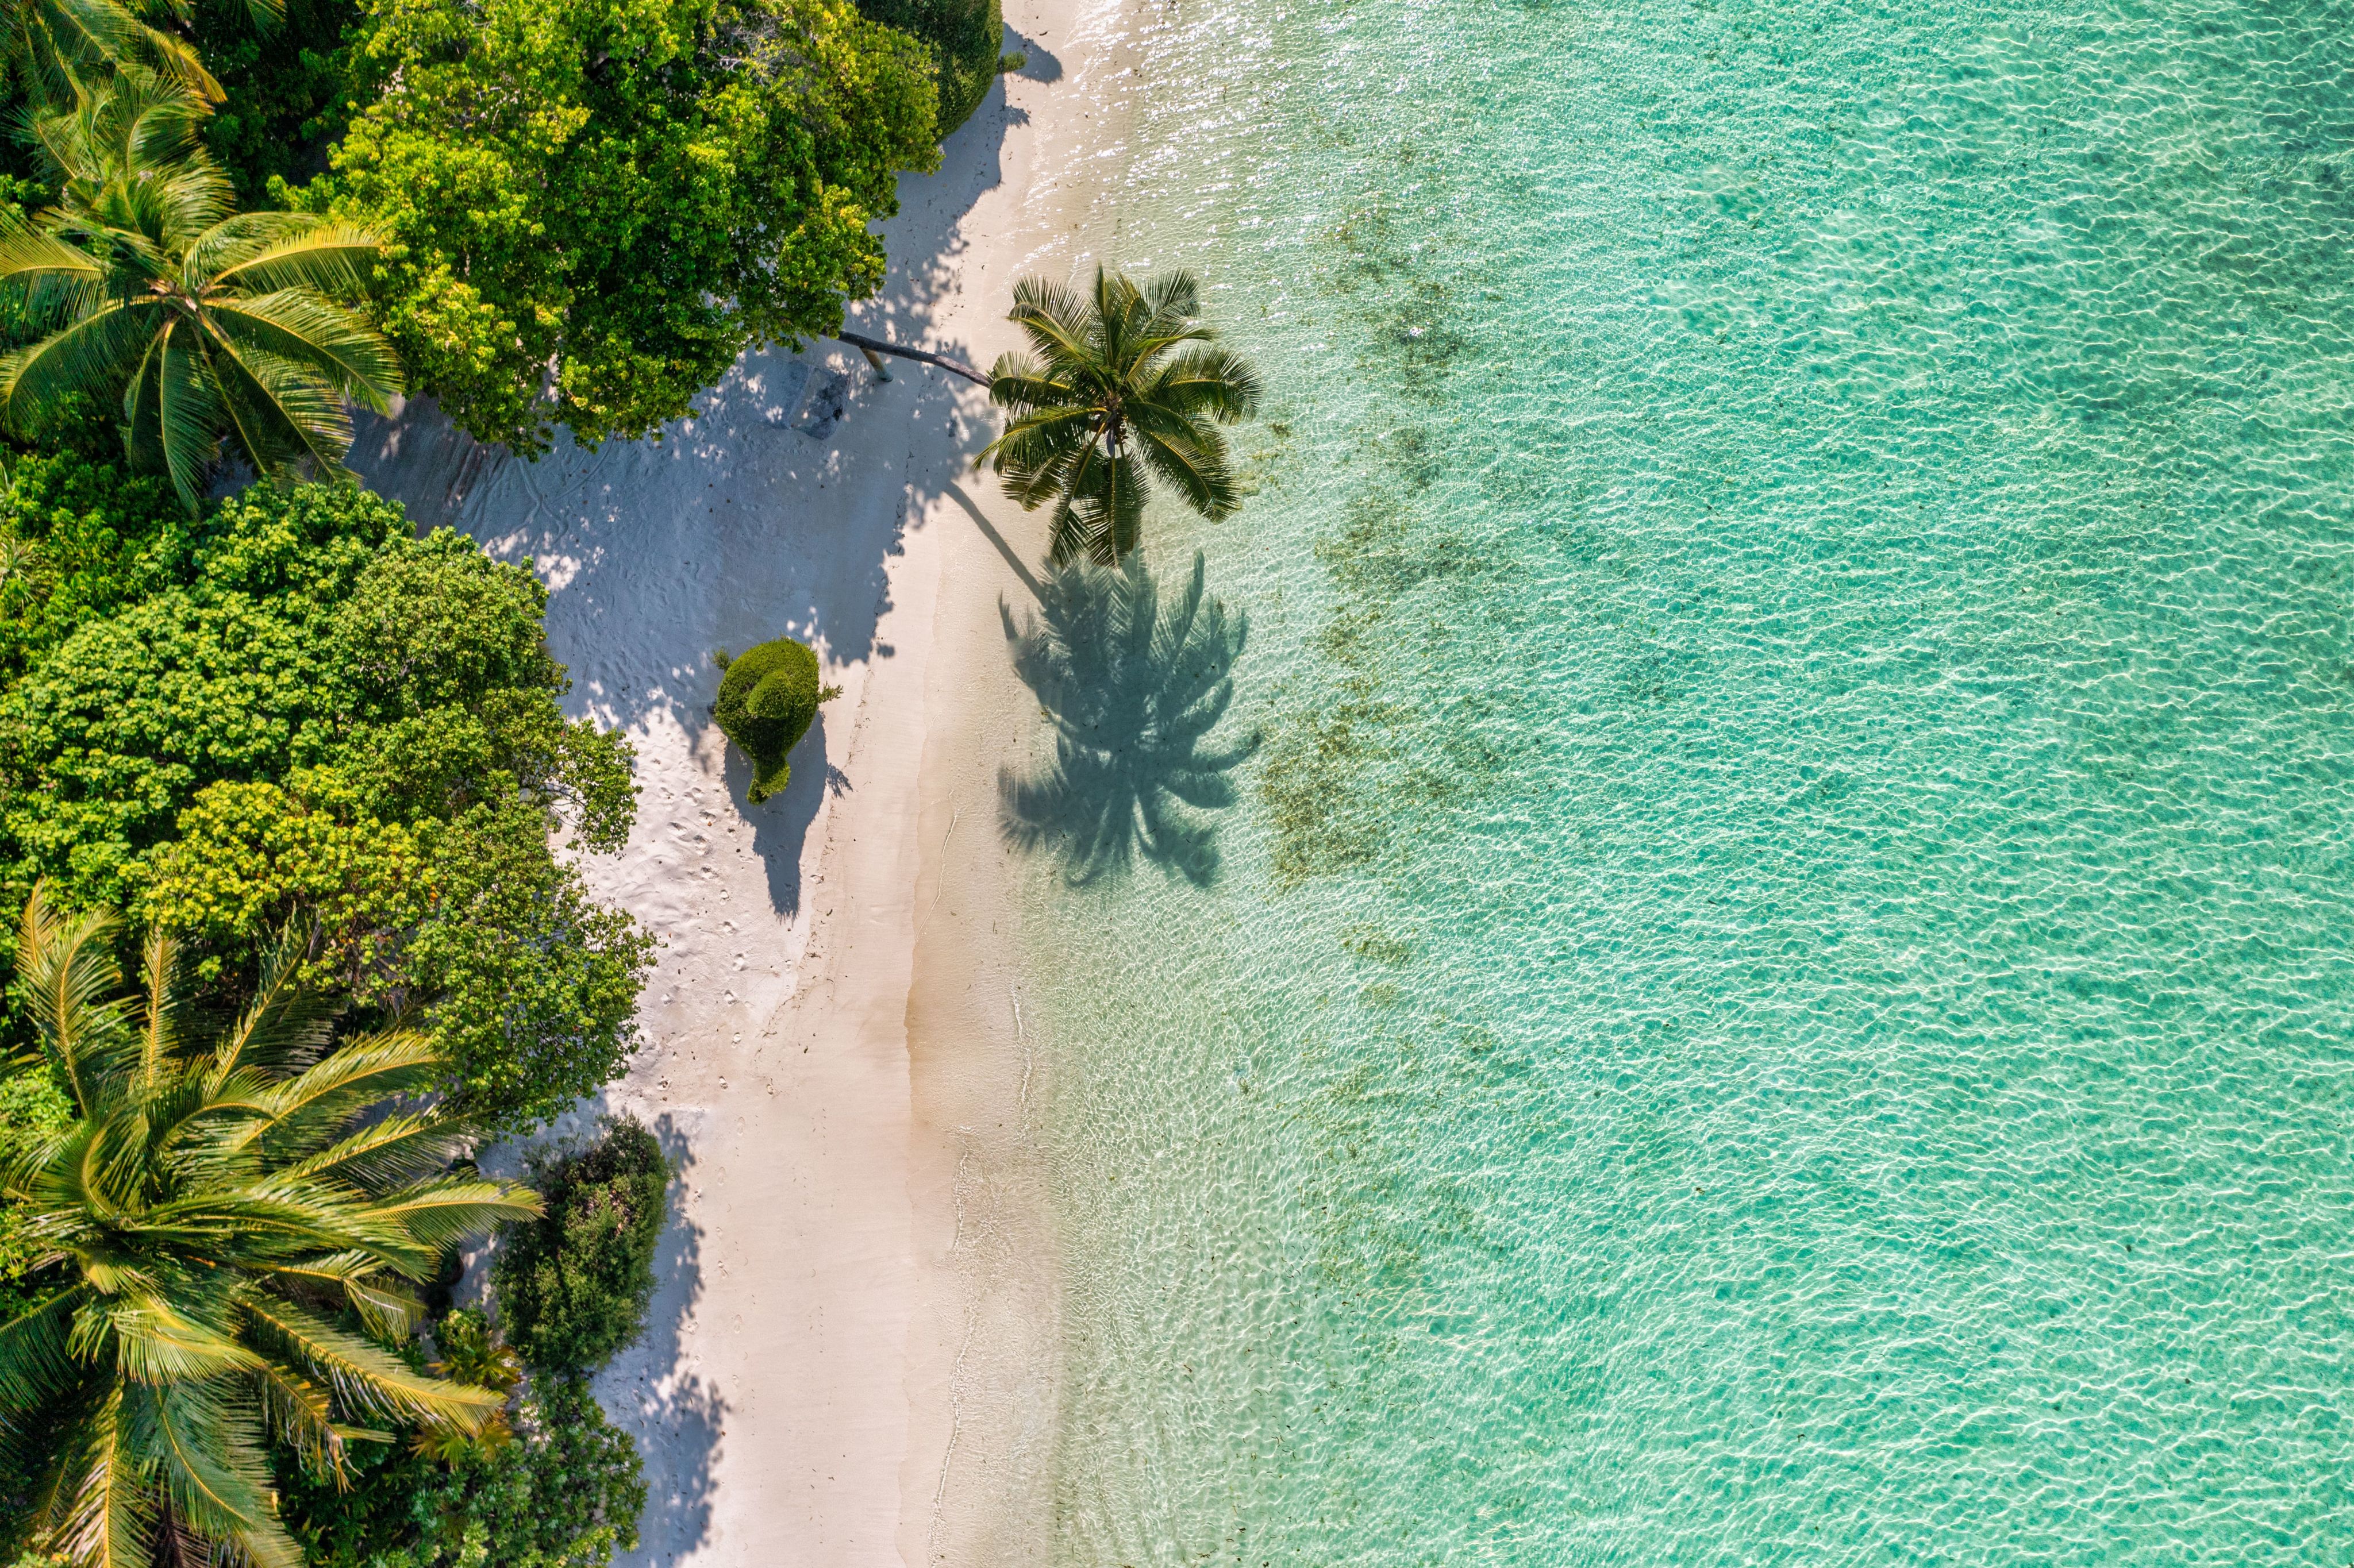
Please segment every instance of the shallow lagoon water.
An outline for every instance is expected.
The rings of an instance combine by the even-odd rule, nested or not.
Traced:
[[[2354,918],[2354,7],[2293,4],[1893,7],[1643,2],[1609,15],[1543,0],[1180,0],[1156,22],[1139,156],[1111,246],[1134,263],[1200,268],[1213,314],[1270,375],[1269,407],[1239,438],[1257,492],[1234,522],[1156,518],[1153,562],[1172,581],[1200,546],[1212,590],[1249,622],[1221,747],[1253,736],[1207,885],[1147,859],[1076,887],[1049,848],[1030,860],[1028,1020],[1051,1054],[1050,1139],[1070,1330],[1051,1532],[1062,1563],[2354,1563],[2354,1159],[2348,1147]]]

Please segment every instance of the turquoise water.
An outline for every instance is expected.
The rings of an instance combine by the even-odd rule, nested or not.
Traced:
[[[1204,546],[1211,589],[1251,623],[1222,741],[1257,734],[1206,887],[1150,863],[1073,888],[1045,851],[1032,861],[1029,1000],[1053,1050],[1052,1143],[1072,1333],[1051,1529],[1060,1562],[1079,1564],[2354,1563],[2354,1159],[2348,1150],[2354,899],[2354,7],[2296,4],[1887,7],[1766,4],[1181,0],[1159,23],[1119,255],[1204,270],[1212,312],[1270,374],[1267,418],[1243,435],[1258,493],[1225,525],[1161,515],[1150,536],[1165,577]]]

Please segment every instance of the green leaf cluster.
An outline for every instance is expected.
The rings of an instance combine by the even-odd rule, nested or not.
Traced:
[[[292,196],[303,207],[366,227],[387,241],[372,288],[382,323],[416,382],[474,437],[535,453],[561,423],[583,442],[642,435],[684,414],[747,346],[835,330],[846,302],[873,293],[885,273],[881,241],[867,226],[896,210],[896,174],[936,166],[936,95],[927,50],[904,34],[864,19],[847,0],[371,0],[357,36],[356,66],[377,90],[333,154],[334,173]]]
[[[197,531],[163,478],[128,475],[120,466],[66,450],[23,456],[13,464],[12,482],[0,497],[0,683],[16,680],[35,659],[89,620],[103,617],[185,577],[190,567]]]
[[[938,135],[944,140],[969,119],[985,97],[999,70],[1003,33],[1002,0],[858,0],[860,11],[871,19],[905,31],[927,45],[933,53],[938,95]]]
[[[747,798],[755,805],[785,789],[790,777],[789,752],[803,738],[814,720],[819,704],[836,693],[820,686],[820,667],[813,651],[789,637],[760,644],[737,656],[720,652],[714,655],[725,673],[713,711],[719,728],[753,761],[755,772]]]
[[[568,1372],[590,1372],[640,1335],[655,1283],[652,1262],[664,1222],[670,1168],[656,1138],[638,1121],[625,1118],[610,1121],[601,1139],[588,1150],[540,1164],[531,1172],[546,1205],[542,1220],[506,1227],[491,1277],[507,1337],[531,1365]]]
[[[638,1546],[637,1521],[646,1496],[641,1458],[628,1436],[612,1426],[582,1380],[542,1375],[514,1410],[515,1440],[503,1446],[473,1445],[445,1462],[406,1448],[383,1446],[354,1454],[348,1489],[281,1462],[281,1489],[284,1515],[310,1568],[603,1568],[613,1553]]]
[[[263,206],[272,178],[295,179],[322,165],[326,146],[341,134],[349,116],[350,60],[345,37],[359,16],[356,0],[288,0],[276,26],[258,26],[244,6],[230,0],[208,0],[194,8],[189,30],[199,55],[222,88],[222,100],[204,124],[204,144],[235,184],[241,206]]]
[[[635,810],[627,744],[562,715],[566,674],[543,646],[541,586],[451,532],[414,538],[398,506],[353,488],[257,486],[185,536],[160,526],[138,550],[116,549],[106,595],[164,585],[58,638],[0,700],[0,892],[19,900],[45,875],[75,903],[120,905],[191,943],[204,981],[225,985],[251,970],[262,934],[292,918],[314,931],[304,978],[344,989],[362,1005],[416,1014],[429,1032],[460,1108],[498,1131],[528,1127],[617,1075],[634,1042],[631,1014],[651,942],[624,913],[598,905],[550,839],[558,829],[592,852],[619,847]],[[26,632],[27,649],[61,627]]]

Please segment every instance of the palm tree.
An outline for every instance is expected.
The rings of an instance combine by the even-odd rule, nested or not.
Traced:
[[[1009,319],[1023,327],[1034,355],[1007,354],[991,370],[991,398],[1009,414],[1006,431],[981,453],[1006,481],[1007,493],[1029,509],[1055,500],[1050,557],[1057,566],[1083,556],[1110,566],[1136,548],[1148,490],[1147,469],[1171,484],[1202,514],[1214,520],[1231,514],[1240,500],[1217,426],[1249,417],[1261,395],[1257,376],[1239,356],[1214,344],[1214,331],[1198,320],[1198,285],[1190,272],[1170,272],[1138,283],[1098,268],[1091,298],[1035,278],[1017,283]]]
[[[434,1108],[385,1104],[427,1088],[440,1063],[419,1036],[403,1031],[356,1036],[327,1051],[334,1010],[296,983],[302,947],[285,940],[264,967],[256,999],[228,1028],[204,1030],[188,1009],[171,942],[148,940],[143,998],[118,1001],[111,916],[61,914],[37,887],[22,921],[16,968],[47,1063],[68,1089],[78,1120],[19,1153],[0,1183],[19,1202],[54,1294],[0,1326],[0,1430],[37,1460],[36,1542],[78,1568],[239,1561],[261,1568],[300,1568],[300,1551],[277,1520],[263,1448],[273,1437],[340,1478],[347,1442],[389,1438],[345,1423],[383,1421],[477,1432],[500,1410],[504,1394],[423,1375],[336,1319],[346,1311],[380,1337],[408,1333],[421,1314],[408,1283],[430,1277],[446,1248],[500,1222],[541,1212],[528,1190],[446,1171],[465,1132]]]
[[[1204,885],[1215,877],[1218,861],[1213,829],[1179,808],[1222,809],[1235,799],[1227,773],[1257,750],[1257,736],[1215,751],[1204,747],[1235,696],[1231,670],[1246,640],[1247,620],[1205,595],[1204,557],[1198,551],[1184,590],[1164,604],[1140,554],[1131,552],[1116,571],[1074,562],[1050,575],[1041,594],[1043,616],[1018,630],[1002,603],[1001,613],[1016,670],[1055,726],[1055,758],[1041,774],[1025,779],[1001,769],[1002,832],[1019,848],[1053,847],[1064,853],[1068,881],[1081,885],[1122,870],[1137,853]]]
[[[121,0],[5,0],[0,44],[31,102],[47,104],[72,99],[79,78],[116,70],[138,73],[175,87],[207,106],[221,101],[222,90],[185,38],[147,23],[138,12],[161,10],[175,20],[186,22],[192,9],[187,0],[163,0],[163,4],[134,6]],[[273,25],[282,15],[283,0],[249,0],[249,8],[259,25]]]
[[[0,280],[24,286],[35,309],[64,323],[46,339],[0,359],[0,421],[21,433],[57,398],[76,391],[121,396],[127,448],[136,462],[166,471],[193,513],[225,435],[259,471],[299,462],[337,478],[352,435],[346,399],[381,411],[401,385],[396,355],[379,334],[335,299],[359,288],[361,264],[379,249],[374,235],[307,214],[233,211],[229,183],[192,142],[194,117],[186,99],[124,77],[101,92],[81,91],[72,109],[36,120],[35,133],[63,184],[59,201],[33,225],[0,218]]]

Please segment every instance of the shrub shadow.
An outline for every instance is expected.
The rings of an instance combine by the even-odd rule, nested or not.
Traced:
[[[1042,584],[1039,612],[1018,626],[1002,599],[1001,615],[1016,674],[1030,687],[1055,727],[1053,761],[1030,776],[1000,770],[1001,832],[1016,847],[1058,853],[1069,883],[1084,885],[1144,860],[1204,886],[1219,869],[1214,825],[1195,814],[1231,805],[1235,794],[1227,774],[1257,750],[1257,734],[1219,749],[1204,747],[1235,696],[1231,669],[1246,638],[1246,618],[1205,594],[1204,558],[1197,551],[1189,580],[1166,604],[1138,551],[1117,570],[1079,564],[1055,569]]]
[[[785,788],[756,806],[746,799],[753,776],[752,763],[738,746],[726,746],[724,775],[728,790],[753,831],[752,852],[764,866],[772,906],[787,915],[799,913],[802,895],[801,847],[825,796],[847,792],[851,787],[847,776],[829,759],[824,708],[822,705],[808,732],[790,755],[790,776]]]
[[[684,1213],[687,1175],[695,1160],[684,1129],[666,1113],[650,1124],[673,1168],[667,1224],[654,1261],[658,1284],[644,1334],[601,1372],[596,1381],[600,1401],[639,1444],[649,1495],[640,1520],[640,1547],[624,1560],[644,1563],[668,1562],[704,1544],[709,1536],[716,1466],[728,1405],[716,1387],[695,1372],[683,1370],[681,1341],[684,1326],[701,1297],[700,1230]]]
[[[1028,79],[1047,83],[1058,81],[1064,74],[1063,63],[1040,42],[1010,26],[1005,29],[1005,43],[1008,50],[1024,55],[1024,63],[1018,74]]]

